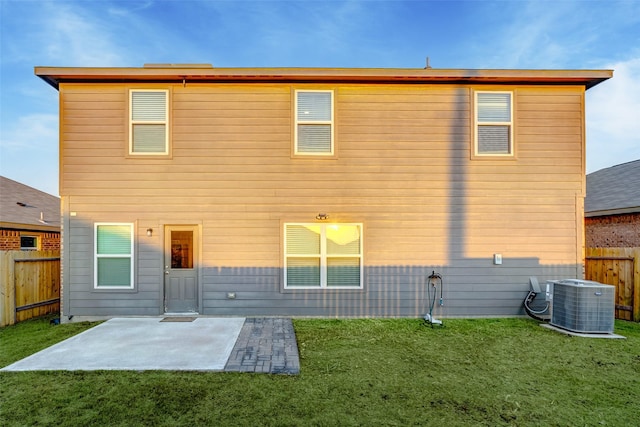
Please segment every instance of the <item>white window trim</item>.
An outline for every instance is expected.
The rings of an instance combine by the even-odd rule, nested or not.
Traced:
[[[514,130],[514,91],[494,91],[486,90],[484,91],[474,91],[474,127],[473,131],[474,135],[474,156],[481,157],[515,157]],[[501,94],[510,94],[510,116],[511,120],[508,122],[486,122],[478,123],[478,94],[484,94],[482,93]],[[509,153],[480,153],[478,149],[478,126],[489,126],[491,125],[498,126],[509,126]]]
[[[129,133],[129,143],[128,154],[131,156],[167,156],[169,153],[169,136],[170,132],[169,125],[169,90],[165,89],[131,89],[129,92],[129,115],[128,119]],[[162,121],[151,121],[133,120],[133,92],[163,92],[166,94],[165,99],[165,119]],[[133,151],[133,128],[135,124],[165,124],[165,150],[162,152],[144,152],[142,153]]]
[[[335,111],[334,100],[335,98],[333,90],[322,90],[300,89],[296,89],[294,92],[294,115],[295,119],[294,132],[294,155],[305,156],[334,156],[335,151],[334,142],[334,127],[335,129],[334,120]],[[298,116],[298,93],[308,93],[310,92],[325,93],[329,93],[331,97],[331,120],[327,121],[299,121]],[[322,125],[320,124],[330,125],[331,151],[328,153],[316,153],[300,152],[298,149],[298,127],[300,124],[315,125]]]
[[[355,226],[359,227],[360,233],[360,239],[359,254],[331,255],[332,258],[360,258],[360,284],[358,287],[352,286],[327,286],[327,259],[328,257],[326,249],[326,228],[333,224],[328,224],[295,222],[285,223],[283,228],[284,252],[284,289],[290,290],[297,289],[334,290],[338,289],[345,290],[356,290],[363,289],[364,277],[363,234],[363,223],[337,223],[334,225],[345,226]],[[320,239],[320,286],[289,286],[287,275],[287,261],[289,257],[287,246],[287,234],[286,232],[287,226],[320,226],[321,230]],[[295,254],[290,257],[303,257],[306,255]],[[317,257],[317,254],[308,254],[309,257]]]
[[[99,222],[94,224],[94,289],[99,290],[110,289],[125,290],[134,289],[134,224],[132,223],[121,223]],[[130,286],[126,287],[122,286],[98,286],[98,258],[130,258],[131,262],[130,281]],[[128,255],[120,254],[98,254],[98,246],[97,242],[98,234],[98,226],[130,226],[130,252]]]

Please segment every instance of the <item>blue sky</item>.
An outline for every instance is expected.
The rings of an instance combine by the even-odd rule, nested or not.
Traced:
[[[413,1],[320,1],[94,0],[0,0],[0,174],[57,196],[58,192],[58,92],[33,75],[33,66],[141,66],[145,63],[210,63],[219,67],[424,67],[427,55],[435,68],[614,69],[614,78],[587,92],[587,172],[640,158],[640,1],[593,0]]]

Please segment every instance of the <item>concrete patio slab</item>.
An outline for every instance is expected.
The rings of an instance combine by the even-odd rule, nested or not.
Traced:
[[[190,321],[168,321],[162,322],[163,318],[113,318],[95,327],[3,368],[2,371],[66,370],[168,370],[191,371],[223,371],[240,332],[245,322],[245,318],[212,318],[200,317]]]

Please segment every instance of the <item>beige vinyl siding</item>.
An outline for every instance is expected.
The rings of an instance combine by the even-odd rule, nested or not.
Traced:
[[[170,128],[172,144],[172,159],[126,158],[127,92],[134,88],[168,88],[162,85],[62,84],[61,194],[68,198],[70,212],[70,250],[71,309],[77,314],[160,314],[162,310],[162,225],[196,223],[202,226],[202,314],[248,315],[413,316],[424,315],[424,278],[434,270],[444,275],[446,316],[518,315],[532,274],[543,279],[581,275],[581,240],[576,199],[583,197],[583,89],[570,87],[416,85],[204,84],[171,85]],[[312,222],[319,212],[328,212],[332,221],[362,223],[365,267],[363,291],[283,291],[281,283],[283,224],[287,222]],[[91,233],[94,222],[134,222],[136,226],[136,292],[91,292]],[[291,158],[294,89],[335,89],[335,158]],[[513,90],[515,156],[506,160],[472,159],[472,90]],[[492,265],[493,253],[503,254],[503,266]],[[226,300],[226,292],[237,292],[236,300]],[[152,239],[144,235],[147,227],[155,228]]]

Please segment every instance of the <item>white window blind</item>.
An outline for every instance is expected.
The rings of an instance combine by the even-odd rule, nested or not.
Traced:
[[[295,154],[323,155],[329,155],[333,154],[333,91],[296,91],[296,121]]]
[[[131,91],[130,146],[130,154],[168,154],[168,91]]]
[[[287,287],[293,288],[298,287],[314,287],[318,288],[321,286],[320,263],[320,258],[300,258],[290,257],[288,261],[286,269],[287,281]]]
[[[287,258],[286,275],[291,287],[321,287],[321,282],[320,266],[321,264],[321,231],[320,226],[312,225],[297,225],[293,224],[285,227]]]
[[[95,272],[95,288],[133,288],[133,224],[122,224],[100,223],[95,225],[95,261],[94,266]]]
[[[362,288],[362,224],[285,224],[285,288]]]
[[[306,92],[298,91],[298,102],[297,109],[299,121],[331,121],[331,92]]]
[[[477,155],[513,155],[512,118],[512,92],[476,92],[476,146],[475,150]]]
[[[331,147],[331,125],[306,125],[298,124],[298,153],[317,154],[330,154],[332,150]]]
[[[510,131],[509,126],[493,125],[483,125],[478,127],[478,153],[489,154],[510,154]]]
[[[166,119],[166,101],[167,93],[163,91],[158,92],[154,91],[132,91],[132,119],[135,121],[149,121],[164,122]]]
[[[360,281],[360,258],[328,258],[327,273],[327,287],[359,287]]]
[[[482,92],[477,94],[478,96],[478,122],[482,123],[501,122],[511,122],[511,93],[496,93]]]

